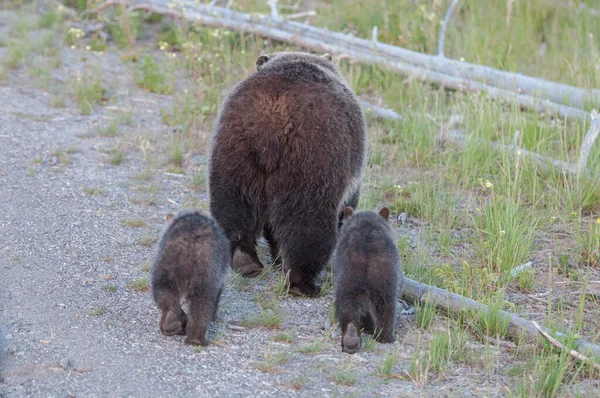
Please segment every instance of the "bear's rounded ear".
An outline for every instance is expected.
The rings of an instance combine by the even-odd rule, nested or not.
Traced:
[[[343,211],[343,218],[345,219],[351,216],[353,213],[354,212],[352,207],[348,206],[346,206]]]
[[[172,221],[175,217],[172,213],[168,213],[170,214],[167,214],[166,219],[165,217],[166,222],[168,222]]]
[[[328,53],[326,53],[322,56],[325,58],[330,61],[332,61],[332,55]]]
[[[257,58],[256,63],[257,70],[259,70],[262,65],[268,62],[271,58],[269,54],[262,54]]]
[[[379,214],[382,217],[387,221],[388,221],[390,213],[390,211],[388,207],[384,207],[380,209]]]

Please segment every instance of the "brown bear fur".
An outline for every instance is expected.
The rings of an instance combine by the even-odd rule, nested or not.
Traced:
[[[374,334],[375,339],[382,343],[394,343],[394,339],[396,303],[401,294],[403,286],[403,275],[394,232],[388,222],[389,210],[386,206],[378,214],[373,211],[362,211],[354,213],[351,207],[345,207],[344,212],[344,222],[336,248],[336,255],[334,263],[335,295],[335,311],[342,330],[342,351],[354,354],[361,346],[361,331]]]
[[[283,52],[272,55],[261,55],[257,60],[257,70],[237,85],[225,100],[219,113],[212,139],[209,172],[210,211],[230,240],[234,269],[246,276],[256,276],[264,269],[256,253],[256,240],[264,233],[275,258],[280,249],[291,292],[311,296],[318,294],[318,276],[327,262],[335,246],[339,218],[344,205],[357,206],[366,148],[366,128],[362,110],[355,96],[327,54],[323,56],[296,52]]]
[[[152,287],[153,297],[162,314],[159,326],[163,335],[187,334],[185,344],[208,346],[206,335],[209,324],[215,318],[226,275],[231,265],[229,242],[221,229],[214,220],[198,211],[184,211],[175,216],[169,214],[162,232],[152,270]],[[180,296],[186,297],[189,302],[190,314],[190,322],[180,305]]]

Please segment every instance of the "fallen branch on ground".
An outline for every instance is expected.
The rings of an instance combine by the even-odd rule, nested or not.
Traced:
[[[405,278],[405,284],[403,292],[403,297],[406,301],[413,302],[427,302],[434,305],[438,309],[445,311],[447,313],[459,313],[466,316],[472,316],[473,313],[478,313],[486,314],[489,308],[487,305],[480,303],[476,301],[434,286],[430,286],[413,280],[409,278]],[[506,336],[510,339],[518,341],[522,338],[538,341],[538,330],[532,323],[516,315],[503,310],[501,310],[497,313],[502,320],[508,322],[508,327]],[[596,356],[600,358],[600,347],[583,339],[574,339],[573,344],[574,348],[579,348],[587,353],[591,356]],[[558,332],[555,334],[561,337],[566,336]]]
[[[384,108],[374,105],[362,100],[358,100],[365,113],[372,115],[373,117],[394,120],[400,120],[402,117],[394,111],[390,109]]]
[[[568,351],[570,355],[579,360],[590,365],[595,369],[600,371],[600,365],[593,361],[589,358],[578,352],[576,350],[570,349],[560,342],[552,337],[546,332],[534,321],[532,321],[533,326],[536,328],[540,335],[541,335],[552,345],[562,350]]]
[[[575,87],[497,70],[489,67],[464,63],[440,57],[410,51],[399,47],[313,27],[309,25],[267,16],[245,14],[220,7],[198,4],[191,0],[180,0],[171,2],[167,0],[108,0],[98,6],[94,11],[99,11],[111,5],[120,4],[128,4],[135,8],[168,15],[177,15],[190,21],[204,25],[254,33],[277,40],[290,43],[316,51],[343,54],[356,61],[368,64],[377,64],[383,67],[421,80],[448,88],[466,92],[483,91],[493,98],[518,103],[520,107],[558,115],[563,118],[588,118],[588,113],[575,107],[559,104],[566,98],[569,104],[583,104],[600,102],[600,90],[586,90]],[[498,82],[498,88],[492,85]],[[540,95],[539,100],[533,95]]]
[[[592,110],[590,118],[591,120],[590,127],[583,140],[578,162],[574,164],[560,160],[553,159],[525,149],[513,144],[503,144],[496,142],[490,142],[481,138],[469,136],[459,131],[449,131],[445,133],[443,139],[449,140],[461,146],[466,146],[467,140],[473,140],[484,145],[489,145],[495,148],[504,150],[514,156],[525,156],[532,160],[545,171],[549,171],[553,168],[559,169],[564,173],[578,177],[585,176],[590,178],[597,179],[587,167],[588,158],[595,141],[600,133],[600,117],[596,111]]]

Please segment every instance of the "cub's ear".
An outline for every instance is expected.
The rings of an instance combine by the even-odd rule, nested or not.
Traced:
[[[345,219],[351,216],[354,212],[352,207],[348,206],[346,206],[343,211],[343,219]]]
[[[325,58],[330,61],[332,61],[332,55],[328,53],[326,53],[322,56]]]
[[[167,214],[167,215],[165,219],[166,222],[168,222],[172,221],[175,217],[172,213],[171,213]]]
[[[259,70],[263,64],[267,63],[271,58],[269,54],[262,54],[257,58],[256,63],[257,70]]]
[[[379,214],[382,217],[387,221],[388,221],[390,213],[390,211],[388,207],[384,207],[380,209]]]

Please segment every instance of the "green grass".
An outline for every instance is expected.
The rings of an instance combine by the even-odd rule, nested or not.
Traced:
[[[266,373],[274,372],[278,366],[287,362],[289,358],[289,354],[284,352],[274,354],[269,354],[265,353],[263,358],[260,362],[255,362],[251,365],[256,369]]]
[[[139,245],[147,247],[153,246],[157,241],[159,239],[155,236],[151,235],[143,235],[138,242]]]
[[[150,56],[146,56],[140,66],[138,72],[139,76],[136,82],[139,87],[154,93],[165,94],[169,93],[172,88],[165,74],[161,69],[160,65]]]
[[[147,181],[151,180],[155,172],[151,169],[149,168],[147,168],[135,176],[135,180],[136,179],[140,181]]]
[[[103,290],[107,291],[108,292],[115,292],[117,288],[115,287],[117,286],[111,285],[105,285],[104,287],[103,285]]]
[[[119,150],[115,149],[111,151],[110,156],[108,160],[110,164],[117,166],[122,164],[126,159],[127,157],[126,153]]]
[[[474,321],[472,325],[473,328],[476,333],[481,336],[488,336],[496,338],[501,338],[505,336],[509,325],[509,320],[501,315],[501,306],[495,303],[491,303],[488,307],[488,311],[484,313],[479,311],[474,317]]]
[[[114,137],[118,134],[119,130],[119,124],[117,121],[113,120],[113,121],[104,127],[99,129],[98,130],[98,134],[103,137]]]
[[[32,46],[27,43],[16,41],[9,41],[7,47],[7,51],[3,61],[3,64],[7,67],[13,69],[19,68],[25,59],[33,50]]]
[[[427,358],[427,364],[430,370],[434,372],[439,372],[447,368],[453,361],[460,360],[464,360],[466,356],[466,351],[465,347],[468,337],[465,333],[457,329],[449,328],[448,330],[434,335],[431,341]]]
[[[236,290],[241,291],[245,291],[248,289],[251,282],[249,279],[244,277],[241,273],[234,271],[232,271],[229,275],[228,277],[230,286]]]
[[[207,180],[206,173],[204,170],[200,171],[193,172],[190,178],[190,185],[194,191],[205,191],[207,186]]]
[[[277,310],[278,306],[279,306],[279,302],[277,298],[269,294],[265,290],[261,290],[255,294],[252,300],[263,310]]]
[[[78,150],[74,148],[55,148],[51,153],[52,156],[57,158],[60,163],[60,164],[65,165],[69,164],[71,161],[71,155],[78,152]]]
[[[576,237],[576,244],[581,264],[590,267],[600,267],[600,215],[597,219],[583,225]]]
[[[364,351],[368,352],[375,351],[376,347],[376,341],[372,336],[368,335],[367,334],[364,338],[364,343],[362,349]]]
[[[118,47],[123,48],[129,48],[134,46],[139,36],[141,35],[143,28],[141,12],[137,11],[131,12],[123,12],[126,8],[122,8],[117,11],[117,23],[109,25],[111,35],[114,39]]]
[[[392,351],[384,356],[383,360],[380,364],[376,366],[376,375],[381,378],[388,379],[391,377],[393,368],[397,362],[397,351]]]
[[[147,277],[143,277],[132,281],[127,285],[127,287],[135,291],[141,292],[143,291],[147,291],[148,289],[148,279]]]
[[[257,327],[268,329],[280,329],[284,320],[285,316],[281,310],[265,309],[261,309],[257,314],[247,319],[242,322],[242,326],[250,328]]]
[[[42,15],[39,20],[38,25],[40,28],[44,29],[48,29],[53,27],[62,20],[62,16],[56,12],[50,11]]]
[[[460,325],[449,322],[444,331],[435,331],[432,336],[427,350],[423,349],[420,336],[416,347],[409,364],[409,374],[412,380],[419,385],[425,385],[431,373],[444,374],[447,369],[451,367],[454,362],[472,362],[470,350],[466,347],[469,337],[466,332]]]
[[[287,296],[289,292],[289,285],[287,279],[287,274],[283,272],[284,267],[282,267],[282,271],[278,272],[278,276],[276,280],[275,281],[274,291],[277,296],[282,297]]]
[[[148,225],[146,220],[139,218],[126,218],[128,219],[124,219],[120,220],[122,224],[131,228],[140,228],[145,227]]]
[[[104,315],[106,312],[106,308],[104,307],[97,307],[99,308],[94,308],[90,314],[92,316],[97,316]]]
[[[340,369],[330,375],[330,379],[337,384],[347,386],[354,386],[358,380],[358,376],[357,372]]]
[[[89,186],[83,188],[83,192],[89,195],[101,195],[105,193],[104,188],[96,186]]]
[[[295,342],[296,338],[291,333],[287,332],[277,332],[272,336],[272,340],[277,342],[281,342],[290,344]]]
[[[91,81],[92,77],[86,77],[77,81],[76,80],[74,94],[75,100],[82,115],[90,115],[96,106],[99,105],[106,91],[101,85],[99,81]]]
[[[332,292],[334,288],[333,283],[333,270],[329,271],[325,271],[325,277],[322,282],[320,287],[319,296],[327,295],[328,293]]]
[[[415,325],[420,328],[427,329],[430,327],[435,320],[436,316],[436,311],[434,303],[428,299],[422,303],[415,303],[416,310],[415,315]]]
[[[150,272],[152,267],[152,264],[149,262],[143,262],[139,264],[141,270],[145,272]]]
[[[189,144],[187,140],[182,138],[176,135],[172,135],[170,139],[169,143],[167,147],[167,155],[170,163],[181,166],[189,149]]]
[[[66,99],[64,94],[53,94],[50,99],[50,106],[54,108],[64,108],[66,105]]]
[[[317,340],[309,344],[305,345],[304,345],[298,348],[298,352],[305,354],[317,354],[321,352],[325,347],[326,346],[325,342],[324,342],[320,340]]]

